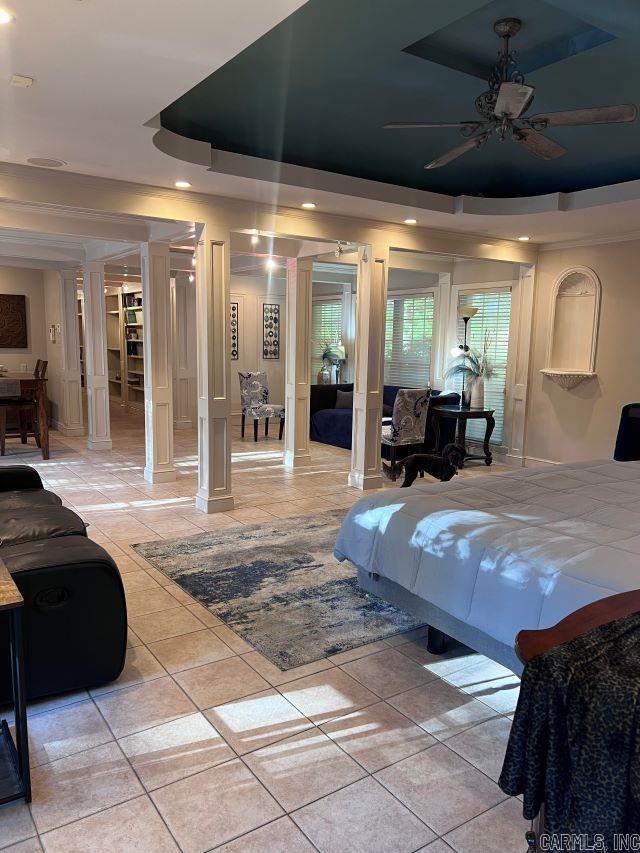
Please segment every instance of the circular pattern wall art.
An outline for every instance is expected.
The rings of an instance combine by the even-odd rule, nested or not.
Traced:
[[[263,303],[263,359],[279,359],[280,349],[280,304],[275,304]]]

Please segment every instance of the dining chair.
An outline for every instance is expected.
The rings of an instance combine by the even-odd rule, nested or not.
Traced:
[[[265,420],[265,436],[268,437],[269,421],[271,417],[280,418],[279,435],[279,440],[282,440],[285,421],[285,409],[283,405],[277,405],[269,402],[269,392],[267,375],[263,372],[249,372],[245,373],[239,372],[241,403],[241,437],[245,437],[245,425],[247,417],[253,419],[254,425],[254,441],[258,442],[258,425],[260,420]]]
[[[399,389],[394,402],[393,411],[390,423],[384,420],[382,430],[382,444],[388,447],[391,465],[395,464],[400,449],[423,444],[425,440],[427,417],[430,395],[430,388],[424,389]]]

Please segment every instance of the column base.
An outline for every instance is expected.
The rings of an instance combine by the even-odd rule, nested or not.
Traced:
[[[381,488],[383,484],[383,480],[382,476],[378,474],[372,475],[365,475],[360,472],[355,471],[351,471],[348,476],[348,486],[362,490],[371,490]]]
[[[232,495],[227,495],[216,497],[209,497],[200,494],[196,494],[195,503],[196,509],[201,512],[208,514],[229,511],[234,509],[234,499]]]
[[[88,438],[87,443],[87,448],[91,450],[112,450],[112,439],[96,439]]]
[[[158,471],[153,471],[149,469],[145,468],[143,472],[143,476],[146,481],[152,484],[171,482],[175,481],[177,476],[174,469]]]
[[[302,454],[289,451],[284,452],[283,460],[284,468],[291,469],[310,465],[312,462],[310,453],[306,452]]]

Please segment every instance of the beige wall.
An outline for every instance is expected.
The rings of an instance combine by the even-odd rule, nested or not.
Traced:
[[[25,295],[27,312],[28,346],[24,349],[0,349],[0,364],[4,365],[13,371],[20,371],[22,365],[26,365],[27,372],[33,371],[37,358],[46,358],[46,340],[43,274],[42,270],[16,267],[0,266],[0,294]]]
[[[537,271],[530,371],[530,393],[528,407],[525,453],[528,458],[562,462],[612,457],[621,407],[626,403],[640,400],[640,241],[628,241],[540,253]],[[546,364],[549,319],[553,287],[561,272],[576,264],[594,269],[600,280],[602,292],[598,341],[595,364],[596,378],[584,381],[571,391],[564,390],[539,373]]]

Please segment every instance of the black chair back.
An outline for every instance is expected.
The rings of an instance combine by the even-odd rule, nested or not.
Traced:
[[[624,406],[621,413],[620,423],[614,453],[614,460],[619,461],[633,461],[640,460],[640,403],[632,403]]]

